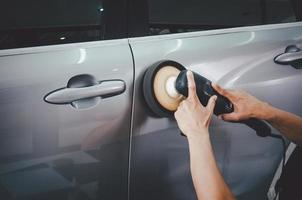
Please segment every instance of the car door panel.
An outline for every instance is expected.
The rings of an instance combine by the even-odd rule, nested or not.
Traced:
[[[189,164],[188,149],[186,139],[180,136],[176,123],[173,119],[154,117],[144,101],[141,86],[142,77],[146,69],[154,63],[161,60],[173,60],[217,83],[224,87],[246,90],[261,99],[268,102],[277,107],[301,115],[302,109],[299,103],[302,93],[299,89],[302,82],[302,71],[289,65],[279,65],[274,62],[275,57],[284,52],[286,47],[293,44],[302,47],[302,23],[293,23],[291,24],[260,26],[179,34],[163,36],[154,36],[147,38],[134,38],[129,40],[132,49],[136,67],[132,141],[130,181],[130,199],[196,199],[189,171]],[[210,129],[211,140],[219,167],[225,179],[238,199],[265,199],[271,181],[282,157],[282,142],[272,138],[259,138],[253,130],[242,124],[224,122],[213,117]]]
[[[97,199],[101,198],[114,199],[127,199],[128,155],[132,98],[133,68],[132,57],[127,39],[118,40],[84,43],[6,50],[0,51],[1,82],[0,87],[1,130],[0,161],[0,199]],[[84,108],[79,108],[70,104],[55,105],[47,103],[44,99],[45,95],[58,89],[66,87],[71,78],[80,75],[90,75],[85,77],[93,78],[96,83],[104,81],[121,80],[125,83],[125,89],[122,93],[106,97],[95,97],[95,103]]]

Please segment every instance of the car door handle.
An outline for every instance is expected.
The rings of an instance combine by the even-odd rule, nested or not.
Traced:
[[[302,50],[296,46],[295,45],[291,45],[286,48],[285,52],[279,55],[274,58],[275,63],[285,65],[297,65],[302,63]]]
[[[302,60],[302,51],[298,51],[300,52],[289,53],[285,53],[281,54],[275,58],[275,62],[279,64],[283,64],[285,65],[290,64],[296,61],[301,60]]]
[[[121,80],[113,80],[111,81],[102,81],[95,85],[87,87],[75,88],[63,88],[50,93],[44,98],[46,102],[54,104],[68,104],[78,100],[89,98],[97,97],[98,96],[103,97],[112,96],[120,94],[125,91],[125,82]]]

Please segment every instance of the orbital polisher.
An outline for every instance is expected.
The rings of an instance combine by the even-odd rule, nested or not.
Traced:
[[[161,61],[154,64],[148,68],[144,76],[143,83],[143,93],[147,104],[154,114],[159,117],[174,117],[174,113],[177,109],[180,102],[188,96],[188,86],[186,73],[187,71],[184,66],[177,62],[169,60]],[[197,95],[202,105],[206,106],[211,96],[216,95],[217,98],[213,114],[218,115],[226,113],[230,113],[234,111],[234,107],[230,100],[216,92],[211,85],[211,81],[200,75],[194,72],[193,72],[196,88]],[[271,134],[271,128],[263,121],[258,119],[253,118],[238,122],[242,123],[255,130],[258,136],[264,137]]]

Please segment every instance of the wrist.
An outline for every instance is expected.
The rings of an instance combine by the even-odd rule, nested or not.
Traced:
[[[208,130],[202,130],[204,131],[200,131],[193,134],[188,134],[187,137],[189,144],[192,143],[194,143],[200,141],[205,141],[210,140],[209,134]]]
[[[260,107],[258,108],[260,109],[257,109],[255,117],[256,118],[268,121],[272,118],[273,118],[274,114],[274,106],[273,108],[270,104],[266,102],[262,102]]]

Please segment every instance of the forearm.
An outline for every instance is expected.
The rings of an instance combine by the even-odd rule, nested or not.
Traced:
[[[266,107],[261,111],[263,111],[260,115],[259,113],[259,118],[265,120],[282,133],[285,137],[299,145],[302,145],[302,118],[296,115],[279,109],[271,106],[270,105],[266,105]]]
[[[209,137],[200,134],[200,136],[193,138],[188,138],[190,155],[190,164],[193,181],[197,196],[199,200],[209,200],[207,199],[216,200],[223,200],[234,199],[234,198],[228,187],[224,181],[222,176],[219,171],[214,157],[212,148]]]

